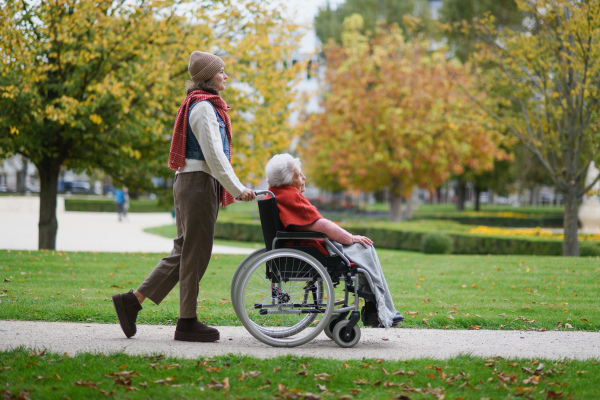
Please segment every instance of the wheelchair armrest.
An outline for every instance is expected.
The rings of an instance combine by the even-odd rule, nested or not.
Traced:
[[[275,236],[279,239],[324,239],[327,237],[325,233],[307,231],[301,232],[288,232],[278,231]]]

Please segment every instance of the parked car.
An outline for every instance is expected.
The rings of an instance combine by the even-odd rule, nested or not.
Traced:
[[[91,187],[89,183],[87,182],[75,182],[71,185],[70,192],[73,193],[89,193]]]
[[[25,186],[26,192],[34,193],[38,193],[40,192],[40,188],[39,187],[32,184],[26,184]]]

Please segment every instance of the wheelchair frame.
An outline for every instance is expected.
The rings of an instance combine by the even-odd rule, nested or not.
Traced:
[[[313,339],[323,331],[341,347],[353,347],[358,343],[361,333],[357,323],[360,319],[359,298],[375,301],[373,294],[358,289],[358,273],[363,273],[372,288],[373,284],[370,274],[362,268],[356,268],[344,254],[332,244],[325,234],[314,232],[282,232],[275,195],[267,190],[257,190],[256,195],[270,194],[271,198],[258,201],[265,247],[248,255],[237,268],[231,283],[231,297],[234,310],[244,326],[256,339],[276,347],[293,347],[304,344]],[[322,240],[332,252],[333,256],[326,256],[310,245],[287,244],[295,240]],[[344,281],[344,300],[335,300],[335,288]],[[295,282],[306,282],[302,289]],[[351,293],[354,297],[353,305],[349,302]]]

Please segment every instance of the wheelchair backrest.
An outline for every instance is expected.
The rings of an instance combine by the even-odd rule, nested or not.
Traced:
[[[276,198],[273,197],[268,199],[259,200],[258,203],[261,224],[266,250],[268,251],[272,250],[273,241],[276,236],[277,231],[282,231],[281,222],[279,218],[279,210],[278,210]]]

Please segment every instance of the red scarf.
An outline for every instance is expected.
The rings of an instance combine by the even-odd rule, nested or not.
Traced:
[[[197,90],[189,93],[181,105],[178,111],[174,127],[169,156],[168,167],[176,171],[185,166],[185,160],[187,124],[190,103],[207,100],[214,106],[217,112],[225,123],[227,137],[229,144],[229,161],[231,164],[232,144],[232,132],[231,121],[226,111],[231,109],[220,96],[208,93],[201,90]],[[233,196],[229,193],[221,185],[220,190],[220,204],[224,207],[234,202]]]

